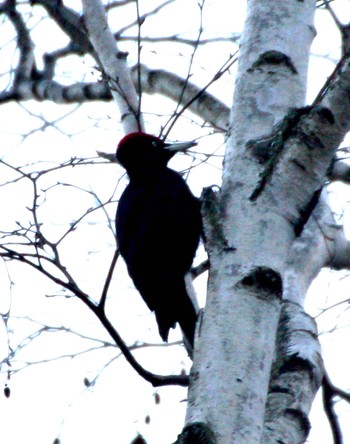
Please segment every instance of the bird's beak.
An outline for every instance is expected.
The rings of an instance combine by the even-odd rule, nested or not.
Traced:
[[[197,145],[197,142],[192,141],[190,142],[171,143],[167,143],[164,145],[164,149],[175,152],[178,151],[184,151],[192,147]]]

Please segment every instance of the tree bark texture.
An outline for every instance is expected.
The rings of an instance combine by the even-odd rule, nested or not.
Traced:
[[[308,209],[315,206],[333,155],[333,151],[305,143],[305,137],[317,131],[312,127],[321,123],[325,129],[325,145],[329,143],[332,124],[321,110],[295,109],[304,105],[310,46],[315,35],[313,24],[315,1],[296,2],[290,0],[276,4],[265,0],[253,0],[248,3],[247,17],[241,43],[240,58],[231,117],[231,129],[225,159],[221,192],[207,191],[203,198],[205,234],[210,263],[210,271],[206,309],[199,330],[190,382],[187,424],[194,422],[206,423],[212,430],[218,444],[275,442],[268,435],[272,397],[267,405],[272,365],[276,370],[280,350],[287,350],[279,342],[277,334],[286,323],[281,323],[280,317],[284,274],[291,245],[307,222]],[[315,379],[305,404],[303,414],[289,403],[280,409],[288,420],[283,422],[283,437],[293,425],[295,431],[287,443],[301,442],[307,437],[308,425],[304,420],[320,382],[322,360],[314,358]],[[304,375],[302,368],[299,373],[292,372],[294,386]],[[313,323],[309,331],[315,332]],[[298,393],[306,388],[294,389]],[[309,375],[309,363],[305,371]],[[298,35],[298,46],[294,43]],[[305,183],[301,190],[300,183]]]

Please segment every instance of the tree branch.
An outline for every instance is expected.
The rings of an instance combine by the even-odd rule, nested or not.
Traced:
[[[0,250],[4,250],[0,255],[1,257],[18,261],[27,264],[41,273],[57,284],[70,291],[76,296],[92,311],[115,342],[123,354],[126,360],[137,373],[148,382],[149,382],[155,387],[171,385],[179,385],[184,387],[188,385],[188,375],[171,375],[167,376],[157,375],[147,370],[139,364],[130,351],[127,345],[122,339],[105,314],[104,307],[98,305],[91,299],[89,295],[82,291],[75,282],[70,279],[68,281],[64,281],[46,270],[41,264],[37,264],[28,259],[28,255],[36,258],[36,255],[21,254],[7,247],[0,245]],[[48,258],[44,257],[42,258],[48,260]]]
[[[305,225],[300,235],[293,242],[289,250],[288,257],[283,278],[284,286],[284,298],[303,306],[307,292],[311,284],[323,267],[332,266],[339,261],[337,259],[340,241],[344,235],[342,226],[336,224],[333,213],[329,205],[327,192],[325,189],[321,195],[317,204],[311,216]]]
[[[276,357],[272,367],[268,398],[266,405],[263,443],[287,442],[300,443],[305,442],[310,429],[308,415],[315,395],[321,383],[323,376],[323,365],[320,347],[317,336],[317,329],[315,321],[305,313],[300,305],[284,300],[277,332],[276,347]]]
[[[14,85],[16,89],[20,89],[21,83],[31,77],[35,65],[34,50],[34,45],[31,39],[30,34],[21,16],[16,9],[16,2],[12,1],[7,1],[6,6],[3,11],[8,17],[15,29],[17,34],[17,46],[19,49],[20,56],[17,68],[15,71]]]
[[[349,53],[350,47],[350,24],[344,25],[342,24],[336,15],[332,8],[330,4],[330,1],[326,1],[325,4],[325,8],[327,9],[335,23],[341,35],[342,39],[342,53],[343,57],[346,53]]]
[[[346,161],[338,160],[340,159],[335,159],[331,168],[327,176],[330,181],[339,181],[344,183],[345,184],[350,184],[350,166]]]
[[[105,82],[87,83],[78,82],[72,85],[66,86],[59,83],[53,80],[37,79],[28,79],[21,82],[21,87],[19,88],[15,85],[8,91],[0,93],[0,104],[12,101],[25,101],[30,100],[43,101],[48,100],[58,104],[63,104],[82,103],[99,100],[108,101],[112,100],[112,96],[108,86]]]
[[[127,133],[143,130],[144,125],[141,117],[138,113],[138,99],[136,91],[132,81],[126,61],[126,54],[120,51],[118,47],[115,39],[108,26],[103,6],[100,0],[83,0],[84,21],[88,32],[89,38],[97,53],[100,61],[101,67],[106,75],[114,98],[118,104],[125,133]]]
[[[193,280],[195,279],[203,273],[209,270],[210,264],[208,259],[204,261],[197,266],[196,267],[192,267],[191,271],[190,271],[192,279]]]
[[[322,398],[323,400],[324,410],[328,419],[332,433],[333,437],[333,444],[343,444],[343,440],[340,425],[338,420],[337,415],[334,409],[334,398],[337,394],[334,389],[334,387],[329,378],[329,376],[326,372],[322,382],[323,394]]]
[[[350,104],[343,98],[349,96],[350,92],[350,54],[346,53],[342,58],[337,65],[334,71],[326,82],[320,93],[315,100],[314,104],[317,104],[330,110],[339,134],[340,141],[344,138],[346,133],[350,130]],[[338,142],[335,146],[340,146]]]
[[[113,274],[119,255],[119,250],[116,248],[108,273],[103,289],[99,304],[99,307],[104,310],[109,287],[110,285]]]
[[[231,66],[237,61],[237,51],[235,54],[231,55],[228,60],[224,63],[211,80],[202,88],[198,88],[197,92],[185,102],[182,108],[179,112],[175,112],[171,119],[171,123],[170,123],[165,135],[167,136],[176,122],[178,118],[186,109],[190,109],[193,104],[201,103],[202,95],[206,92],[210,85],[219,79],[224,73],[228,71]],[[180,91],[180,97],[184,98],[186,91],[187,87],[186,89]],[[206,107],[210,107],[210,103],[206,103]],[[211,96],[206,96],[209,98]],[[210,99],[207,101],[210,102]],[[218,115],[217,118],[218,121]]]
[[[117,92],[126,100],[121,99],[127,109],[121,115],[135,114],[135,106],[130,105],[133,100],[133,93],[128,92],[128,87],[120,85],[128,71],[126,65],[125,54],[119,51],[114,39],[110,34],[106,41],[111,41],[108,49],[121,57],[111,63],[112,69],[117,69],[117,73],[110,75],[106,72],[104,81],[93,83],[76,82],[72,85],[63,85],[54,79],[57,61],[72,54],[80,55],[89,53],[99,61],[95,54],[80,15],[72,9],[66,7],[60,0],[32,0],[30,5],[43,7],[51,18],[68,36],[72,41],[65,47],[43,55],[43,67],[40,71],[36,65],[34,57],[34,45],[31,40],[30,33],[21,15],[9,1],[2,5],[1,12],[8,16],[16,31],[18,44],[20,51],[20,61],[14,70],[15,78],[10,90],[0,92],[0,104],[12,101],[34,100],[39,101],[50,100],[57,104],[80,103],[97,100],[111,100],[113,94]],[[172,99],[221,131],[226,131],[229,120],[229,108],[203,89],[196,86],[174,74],[161,70],[151,70],[143,66],[131,68],[135,87],[139,90],[138,79],[139,71],[142,91],[151,94],[160,94]],[[108,84],[114,78],[116,80],[112,86],[112,94]],[[200,45],[201,39],[197,38],[196,45]],[[165,2],[162,7],[169,3]],[[112,58],[108,57],[109,63]],[[102,41],[99,35],[98,40]]]

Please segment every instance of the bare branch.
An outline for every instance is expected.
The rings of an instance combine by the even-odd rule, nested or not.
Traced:
[[[167,0],[151,11],[141,16],[138,16],[136,20],[130,24],[129,24],[123,28],[120,28],[117,33],[114,34],[116,40],[119,40],[119,36],[121,35],[127,30],[135,26],[139,26],[149,17],[158,13],[158,12],[169,4],[174,2],[174,0]]]
[[[147,94],[159,94],[178,102],[181,97],[180,105],[185,105],[190,102],[193,97],[198,97],[198,100],[194,100],[189,104],[188,109],[202,119],[221,131],[226,131],[229,124],[229,107],[224,104],[212,95],[188,81],[185,91],[181,96],[181,92],[185,83],[184,79],[168,71],[162,70],[149,69],[144,65],[140,65],[140,71],[141,87],[143,92]],[[59,104],[82,103],[99,100],[108,101],[112,100],[112,95],[106,82],[87,83],[79,82],[69,86],[63,85],[53,80],[37,79],[36,80],[29,79],[23,81],[20,92],[14,87],[9,91],[0,93],[0,103],[4,103],[12,101],[35,100],[40,101],[49,100],[55,103]],[[137,86],[138,80],[137,68],[136,66],[131,69],[135,86]]]
[[[335,23],[337,27],[338,28],[342,38],[342,56],[344,56],[350,52],[350,24],[345,25],[341,23],[331,6],[329,1],[325,3],[326,10],[327,9]]]
[[[34,45],[22,17],[18,12],[13,1],[8,1],[6,4],[6,8],[4,8],[4,12],[8,17],[15,29],[17,34],[17,44],[20,53],[20,57],[17,68],[15,72],[15,77],[14,84],[17,90],[19,89],[22,81],[30,78],[32,74],[35,65],[34,52]]]
[[[112,278],[116,263],[118,259],[119,255],[119,251],[120,250],[116,249],[111,263],[110,268],[108,272],[107,278],[105,282],[100,300],[99,305],[102,309],[104,309],[110,283]]]
[[[234,33],[231,35],[226,37],[222,37],[202,38],[199,41],[182,37],[179,35],[163,36],[155,37],[143,36],[141,40],[143,44],[144,43],[157,43],[162,42],[188,45],[193,47],[197,46],[201,46],[214,43],[223,42],[237,42],[241,35]],[[118,41],[136,41],[137,38],[134,36],[118,36]]]
[[[38,325],[38,327],[35,331],[24,338],[20,342],[10,349],[9,355],[0,362],[0,369],[2,364],[8,365],[11,361],[11,375],[15,374],[28,367],[69,358],[73,358],[105,348],[116,348],[116,344],[112,341],[108,341],[84,334],[80,332],[67,327],[63,325],[59,326],[46,325],[26,316],[25,318],[18,318],[21,320],[25,319],[33,323]],[[63,333],[61,332],[72,335],[94,344],[73,353],[66,353],[47,358],[43,358],[36,360],[29,360],[21,361],[20,365],[17,360],[15,366],[14,364],[17,354],[31,343],[40,337],[44,334],[48,334]],[[128,347],[130,350],[135,351],[147,348],[162,348],[177,345],[182,345],[182,340],[168,344],[161,343],[142,343],[138,342]],[[112,358],[109,362],[103,365],[104,369],[123,354],[120,353],[112,357]],[[95,382],[97,378],[95,378],[93,382]]]
[[[183,101],[183,99],[191,74],[192,66],[194,59],[203,30],[203,7],[205,0],[202,0],[202,3],[197,3],[200,10],[200,19],[198,35],[196,41],[196,43],[192,52],[190,58],[187,70],[187,75],[178,99],[177,104],[172,116],[170,117],[168,121],[162,129],[162,133],[169,125],[169,127],[165,133],[165,139],[170,132],[172,127],[175,123],[177,119],[173,117],[179,114],[178,110]]]
[[[323,391],[323,397],[322,395],[323,400],[324,410],[328,419],[332,433],[333,437],[333,444],[343,444],[342,434],[339,422],[336,413],[334,409],[334,398],[337,394],[335,392],[334,387],[329,378],[328,374],[326,373],[323,379],[322,385]]]
[[[203,89],[196,86],[192,82],[187,82],[187,86],[182,96],[181,105],[188,104],[187,108],[202,119],[221,131],[226,131],[229,123],[229,107],[224,104],[212,95]],[[141,75],[143,92],[149,94],[159,94],[169,98],[177,102],[181,96],[185,80],[177,75],[164,70],[149,69],[145,65],[141,65],[140,69]],[[136,67],[132,69],[134,81],[137,74]],[[195,96],[198,100],[192,100]]]
[[[165,134],[165,138],[167,136],[176,122],[178,118],[182,115],[185,110],[190,108],[194,103],[200,99],[203,93],[205,93],[209,86],[219,79],[224,73],[228,71],[233,64],[238,60],[236,56],[237,56],[237,51],[234,55],[230,55],[229,59],[225,62],[212,79],[192,97],[188,102],[184,104],[182,108],[179,112],[175,112],[172,117],[171,122]]]
[[[30,266],[40,272],[54,282],[70,291],[76,296],[94,313],[121,351],[127,361],[136,372],[148,382],[149,382],[155,387],[170,385],[188,386],[188,375],[171,375],[167,376],[157,375],[147,370],[139,364],[130,351],[129,348],[120,336],[107,317],[104,311],[104,307],[101,307],[92,300],[89,295],[82,291],[75,282],[69,278],[68,281],[64,281],[48,271],[40,264],[34,263],[29,257],[36,257],[35,255],[21,254],[12,249],[0,245],[0,256],[4,258],[15,260],[22,262]],[[63,266],[52,261],[62,271]],[[40,259],[45,259],[49,261],[47,257],[40,257]]]
[[[2,164],[10,168],[18,174],[19,178],[13,180],[28,179],[32,186],[32,203],[28,209],[31,214],[31,220],[27,227],[17,223],[19,229],[8,233],[2,233],[4,241],[0,247],[0,256],[6,260],[12,260],[21,262],[38,271],[43,275],[81,300],[96,316],[118,346],[125,358],[138,374],[155,386],[176,384],[184,386],[188,385],[188,377],[184,375],[174,375],[168,376],[156,375],[143,368],[136,360],[127,346],[107,317],[104,306],[115,265],[118,257],[118,251],[115,252],[103,289],[100,302],[96,303],[95,299],[83,291],[61,260],[59,249],[62,240],[70,234],[81,220],[93,211],[104,208],[107,203],[111,202],[114,194],[103,204],[95,193],[70,184],[60,183],[52,186],[72,186],[93,196],[98,202],[97,207],[87,209],[60,237],[57,241],[53,242],[45,236],[42,230],[43,226],[39,218],[38,211],[40,207],[39,191],[46,192],[50,187],[41,191],[37,183],[42,177],[61,168],[77,165],[84,165],[78,160],[71,159],[68,163],[37,171],[26,173],[23,167],[14,167],[1,160]]]
[[[343,100],[345,96],[349,95],[350,91],[350,54],[348,53],[341,58],[330,77],[328,78],[323,87],[314,101],[313,108],[317,105],[324,107],[330,111],[331,113],[329,117],[333,120],[333,125],[337,125],[338,129],[338,138],[339,142],[334,141],[334,143],[337,148],[350,128],[350,106],[347,100]]]
[[[89,83],[84,83],[78,82],[72,85],[66,86],[52,80],[36,80],[28,79],[20,83],[22,84],[20,89],[15,85],[10,89],[12,90],[0,93],[0,104],[15,101],[34,100],[41,101],[48,100],[58,104],[82,103],[99,100],[110,101],[112,98],[109,88],[105,82]]]
[[[195,279],[203,273],[209,270],[210,264],[208,259],[204,261],[197,266],[192,268],[191,271],[191,275],[193,280]]]
[[[112,93],[119,106],[125,134],[136,131],[141,131],[143,128],[142,117],[137,114],[138,108],[138,99],[126,62],[126,54],[120,51],[114,38],[108,26],[103,6],[99,0],[83,0],[83,6],[85,25],[88,30],[90,40],[99,56],[100,62],[110,84]]]
[[[340,181],[346,184],[350,184],[350,166],[346,161],[342,161],[337,159],[335,159],[328,175],[327,175],[330,180],[333,181]]]
[[[108,11],[114,8],[116,8],[120,6],[124,6],[134,2],[134,0],[117,0],[115,1],[111,1],[105,6],[105,10]]]

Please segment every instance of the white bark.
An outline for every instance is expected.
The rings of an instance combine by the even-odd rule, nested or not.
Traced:
[[[346,162],[337,160],[334,164],[334,165],[330,174],[329,177],[332,181],[340,181],[344,183],[349,184],[350,182],[350,165]]]
[[[213,428],[218,443],[252,443],[259,442],[261,434],[264,408],[271,364],[274,353],[274,342],[269,339],[275,335],[279,310],[278,295],[272,294],[259,287],[259,283],[237,282],[233,268],[227,263],[215,276],[211,275],[208,291],[208,298],[203,321],[199,328],[199,336],[196,343],[194,363],[191,375],[191,385],[189,395],[189,404],[186,423],[205,422]],[[215,317],[207,315],[214,312]]]
[[[302,307],[286,300],[283,305],[278,331],[276,357],[272,370],[272,374],[266,407],[263,444],[273,444],[277,443],[292,444],[303,444],[307,438],[310,428],[308,417],[314,397],[322,381],[323,375],[323,364],[320,347],[317,337],[317,328],[313,319],[304,312]]]
[[[183,105],[187,105],[194,97],[199,96],[192,104],[187,108],[206,122],[223,131],[227,131],[229,124],[229,115],[230,111],[228,107],[215,97],[206,91],[201,92],[201,88],[182,78],[173,73],[163,70],[150,69],[143,64],[139,67],[135,67],[132,72],[134,83],[137,84],[138,69],[140,69],[142,88],[144,93],[151,94],[159,94]]]
[[[339,132],[344,136],[346,132],[350,130],[350,109],[348,101],[343,99],[349,96],[350,92],[350,65],[349,61],[350,57],[348,56],[341,67],[331,88],[328,88],[321,100],[319,105],[326,107],[331,111],[335,121],[335,123],[339,128]]]
[[[304,312],[303,305],[309,286],[322,268],[330,262],[336,253],[336,246],[342,227],[336,225],[327,200],[327,192],[323,191],[319,202],[305,226],[301,235],[295,239],[290,249],[283,280],[284,301],[277,334],[277,347],[275,360],[273,365],[265,416],[264,435],[262,442],[266,444],[280,442],[287,444],[305,443],[310,428],[308,416],[313,400],[322,380],[323,374],[323,364],[320,347],[317,336],[317,328],[313,319]]]
[[[326,190],[324,190],[321,195],[320,200],[308,222],[304,228],[300,237],[296,238],[291,247],[289,253],[283,280],[284,290],[284,298],[303,307],[307,292],[313,280],[315,279],[322,268],[334,264],[339,253],[339,247],[342,243],[344,236],[343,227],[335,223],[334,217],[329,205]]]
[[[301,2],[289,0],[272,4],[267,1],[253,0],[248,2],[245,29],[240,44],[240,57],[232,115],[233,136],[236,141],[235,145],[242,150],[247,140],[255,139],[269,133],[273,125],[284,117],[288,110],[292,107],[299,107],[304,105],[306,92],[309,49],[315,35],[313,20],[315,4],[315,0],[309,0]],[[227,165],[227,169],[230,175],[231,167]]]
[[[338,235],[335,242],[335,250],[334,254],[330,259],[327,265],[330,267],[337,269],[350,269],[350,243],[345,235],[344,230],[340,227],[338,227]]]
[[[112,94],[119,108],[125,134],[143,130],[143,124],[141,116],[138,116],[138,99],[137,95],[126,60],[126,54],[120,51],[113,35],[109,28],[103,6],[100,0],[83,0],[83,9],[85,25],[87,29],[90,40],[97,54],[103,69],[108,79]]]
[[[265,0],[251,0],[248,4],[248,17],[243,35],[240,62],[233,107],[231,136],[227,146],[221,192],[215,200],[211,195],[205,201],[205,219],[207,243],[211,267],[206,308],[197,343],[189,393],[189,403],[186,422],[206,422],[213,430],[218,444],[260,443],[262,438],[265,407],[280,309],[282,277],[291,243],[295,236],[293,224],[284,216],[287,211],[297,218],[299,206],[307,203],[321,182],[317,174],[302,197],[292,194],[295,190],[292,172],[287,170],[287,159],[267,183],[258,199],[251,199],[267,166],[257,160],[248,141],[270,134],[273,126],[293,107],[304,103],[309,50],[314,35],[313,26],[314,1],[295,2],[291,0],[275,3]],[[322,167],[324,172],[329,164],[329,155],[324,155]],[[287,185],[283,184],[282,170],[287,174]],[[296,51],[295,35],[298,35],[298,47]],[[286,152],[293,151],[291,146]]]

